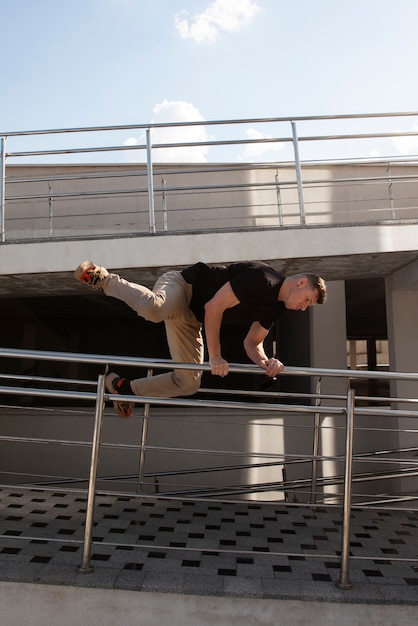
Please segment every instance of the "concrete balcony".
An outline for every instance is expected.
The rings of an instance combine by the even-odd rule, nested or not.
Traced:
[[[250,258],[266,261],[286,276],[301,271],[314,271],[321,274],[327,281],[370,278],[386,278],[417,260],[418,223],[400,223],[395,224],[367,224],[257,229],[248,230],[121,236],[86,238],[66,240],[10,242],[0,246],[1,296],[56,295],[68,295],[80,293],[80,287],[72,280],[72,272],[82,259],[88,258],[124,275],[124,277],[151,285],[161,273],[170,268],[182,268],[199,260],[213,264],[240,261]]]

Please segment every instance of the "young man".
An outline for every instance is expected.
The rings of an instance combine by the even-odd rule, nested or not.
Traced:
[[[146,320],[165,323],[168,344],[172,361],[179,363],[202,363],[204,355],[202,332],[204,326],[211,373],[222,377],[228,375],[229,365],[222,355],[220,337],[221,326],[231,324],[247,325],[249,329],[244,341],[244,347],[248,357],[270,377],[274,377],[284,370],[284,366],[278,358],[266,356],[263,344],[273,323],[288,309],[305,311],[311,305],[324,303],[326,298],[326,284],[319,275],[309,273],[298,274],[288,277],[281,276],[271,267],[259,261],[238,262],[225,266],[209,266],[200,262],[181,271],[170,271],[162,275],[151,290],[144,286],[129,282],[90,261],[83,261],[74,272],[75,279],[124,302]],[[197,370],[176,369],[171,372],[129,381],[112,372],[106,376],[106,386],[109,393],[115,394],[157,397],[171,397],[193,395],[199,389],[202,372]],[[115,402],[115,409],[121,417],[130,417],[134,403]]]

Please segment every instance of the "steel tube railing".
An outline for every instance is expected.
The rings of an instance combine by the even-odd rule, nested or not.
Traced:
[[[32,135],[55,134],[65,134],[91,132],[116,131],[127,130],[132,131],[150,128],[177,128],[181,127],[234,125],[264,123],[297,122],[323,121],[330,120],[351,120],[368,119],[413,117],[418,116],[418,112],[394,112],[372,113],[345,114],[331,115],[303,116],[281,117],[253,118],[249,118],[225,120],[172,122],[164,123],[104,126],[83,127],[69,128],[36,130],[22,131],[8,131],[0,132],[0,136],[18,137]]]
[[[246,165],[247,169],[254,170],[268,167],[272,169],[271,180],[265,188],[277,196],[277,177],[275,173],[281,167],[291,167],[296,176],[293,181],[280,180],[280,189],[292,189],[292,197],[288,202],[285,216],[281,197],[267,203],[271,208],[267,214],[257,214],[261,226],[265,217],[281,228],[289,220],[299,222],[299,226],[307,226],[308,193],[311,189],[316,190],[323,186],[334,187],[342,183],[367,184],[367,177],[343,178],[333,175],[321,181],[302,180],[302,165],[318,163],[334,163],[381,164],[386,167],[382,176],[371,176],[369,181],[386,185],[384,195],[387,206],[379,206],[378,211],[388,211],[389,220],[395,221],[398,215],[405,220],[404,209],[411,213],[410,219],[417,220],[417,208],[410,197],[404,207],[398,193],[391,192],[395,183],[409,180],[418,184],[418,174],[398,177],[390,166],[396,163],[417,165],[417,157],[396,154],[367,160],[361,157],[348,159],[312,159],[301,162],[299,152],[301,142],[317,145],[332,141],[377,140],[414,137],[418,135],[417,130],[393,132],[368,132],[309,134],[298,135],[296,125],[309,124],[313,129],[316,123],[350,120],[376,120],[399,118],[407,119],[418,116],[417,112],[399,113],[307,116],[208,121],[129,125],[5,132],[1,137],[2,144],[3,184],[25,182],[32,185],[43,178],[37,177],[6,178],[5,161],[40,156],[51,156],[125,152],[129,150],[144,153],[147,182],[143,190],[123,190],[99,189],[95,192],[78,190],[67,193],[63,192],[50,195],[51,201],[82,197],[86,202],[95,195],[111,198],[119,194],[148,193],[148,230],[151,235],[156,232],[154,197],[156,193],[164,194],[165,211],[171,212],[166,200],[172,189],[176,193],[189,192],[196,186],[192,185],[172,186],[168,184],[166,189],[153,189],[153,162],[158,151],[179,148],[213,147],[221,149],[232,146],[258,146],[265,148],[279,144],[293,150],[293,160],[286,154],[286,158],[279,163],[275,160],[269,163]],[[19,151],[5,150],[5,137],[14,138],[45,136],[119,132],[123,130],[143,132],[146,136],[146,143],[129,146],[123,145],[114,145]],[[154,129],[176,129],[198,127],[219,128],[228,126],[234,129],[248,124],[273,125],[286,128],[290,123],[291,132],[260,133],[260,139],[241,138],[192,141],[151,144],[151,134]],[[339,200],[335,198],[330,203],[328,194],[321,199],[312,201],[312,218],[322,225],[324,217],[316,211],[316,203],[321,203],[325,211],[333,215],[333,223],[361,220],[362,223],[374,220],[373,215],[363,218],[347,216],[347,210],[341,216],[338,207]],[[68,231],[68,221],[72,219],[79,224],[74,230],[84,230],[75,217],[81,213],[62,216],[54,209],[54,224],[50,223],[49,238],[60,236],[71,238],[71,227]],[[183,175],[207,171],[216,172],[239,171],[240,166],[232,167],[226,163],[225,167],[192,168],[178,168],[163,167],[162,173]],[[22,217],[10,219],[15,232],[22,233],[22,240],[34,238],[34,234],[27,234],[24,224],[17,226],[19,220],[38,218],[31,206],[29,214]],[[6,202],[22,202],[26,199],[42,199],[48,195],[40,193],[19,193],[15,196],[6,196],[3,188],[3,206]],[[107,225],[100,234],[100,220],[93,229],[90,225],[85,227],[86,235],[105,236]],[[88,173],[84,176],[56,176],[61,180],[82,180],[96,177]],[[219,193],[215,183],[200,187],[204,193]],[[178,223],[169,219],[171,227],[178,231],[184,230],[183,222],[180,218]],[[0,230],[0,238],[3,242],[7,236],[4,215]],[[362,201],[366,203],[382,201],[383,196],[373,200],[367,192]],[[234,188],[234,180],[221,186],[226,193]],[[62,218],[67,221],[61,233],[55,223]],[[204,212],[199,202],[192,208],[199,216]],[[251,191],[259,191],[258,181],[248,185]],[[298,210],[294,211],[293,191],[297,192]],[[128,234],[136,230],[128,219],[126,227]],[[105,178],[120,177],[120,173],[109,171]],[[44,228],[41,223],[36,236],[43,236]],[[165,214],[162,229],[166,232],[168,222]],[[205,223],[203,230],[212,230],[212,223]],[[249,203],[246,217],[250,220],[252,215]],[[237,229],[242,222],[241,215],[237,215]],[[233,202],[229,207],[232,213],[236,207]],[[255,204],[259,207],[265,204],[256,200]],[[219,220],[215,218],[216,228],[220,227]],[[382,213],[378,219],[383,220],[387,217]],[[105,177],[99,171],[96,178]],[[125,176],[133,176],[134,172],[128,172]],[[277,215],[277,202],[279,202],[279,210]],[[50,176],[45,176],[44,180],[49,180]],[[225,219],[235,219],[228,215]],[[229,222],[226,227],[233,228]],[[259,227],[255,220],[254,226]]]
[[[144,405],[143,419],[141,433],[140,455],[139,458],[138,483],[138,487],[139,493],[143,494],[143,488],[145,465],[145,453],[148,430],[148,425],[150,410],[150,404],[148,403]],[[148,370],[147,375],[148,378],[153,375],[153,370]]]
[[[343,516],[341,562],[340,578],[337,584],[339,588],[347,590],[352,588],[352,584],[349,579],[349,561],[350,539],[351,498],[352,473],[353,451],[354,421],[354,390],[349,389],[347,396],[346,419],[345,465],[344,476],[344,493]]]
[[[147,164],[148,186],[148,199],[149,221],[149,232],[153,235],[156,231],[155,219],[154,196],[153,169],[152,155],[151,132],[150,128],[147,128],[146,134],[147,144]]]
[[[303,194],[303,190],[302,173],[299,155],[298,140],[296,125],[294,121],[292,121],[291,124],[292,129],[293,145],[297,183],[300,218],[300,224],[304,226],[306,224],[304,203]]]
[[[98,466],[100,441],[103,418],[105,383],[105,376],[100,375],[98,381],[96,405],[91,457],[90,472],[87,505],[84,543],[82,561],[79,571],[82,573],[91,573],[93,570],[90,559],[94,516],[94,509],[96,490],[97,470]]]
[[[31,359],[64,362],[99,364],[105,366],[109,364],[125,366],[130,366],[160,369],[185,369],[190,370],[197,369],[210,372],[211,366],[207,363],[198,365],[191,363],[179,363],[166,359],[154,359],[138,357],[111,355],[99,355],[84,353],[38,350],[15,349],[0,347],[0,357]],[[418,381],[418,373],[410,372],[385,372],[323,368],[318,368],[286,366],[284,373],[297,376],[304,376],[337,377],[347,379],[371,379]],[[260,374],[260,367],[235,363],[230,365],[230,372],[237,373]],[[367,409],[368,413],[374,409]]]
[[[67,399],[77,399],[95,403],[95,417],[90,468],[85,533],[81,571],[85,573],[92,571],[90,559],[99,452],[100,447],[140,451],[142,458],[139,471],[140,490],[145,475],[143,462],[147,451],[166,451],[177,453],[228,456],[241,456],[271,459],[273,463],[310,463],[331,460],[344,464],[343,475],[318,478],[317,468],[312,474],[311,480],[306,479],[293,481],[268,481],[223,487],[203,486],[190,488],[187,496],[179,489],[167,492],[158,497],[169,498],[226,496],[234,494],[262,492],[291,486],[295,489],[311,486],[311,505],[314,506],[316,501],[312,494],[320,485],[343,483],[343,517],[340,579],[337,584],[341,589],[350,589],[352,585],[349,578],[350,517],[352,506],[352,484],[356,482],[403,476],[417,476],[418,470],[411,467],[413,460],[399,457],[384,459],[387,463],[403,463],[408,466],[403,470],[353,476],[353,462],[372,462],[377,460],[367,453],[353,455],[354,415],[377,415],[385,417],[405,417],[417,419],[418,411],[356,408],[354,391],[349,389],[346,396],[323,396],[332,399],[346,398],[346,406],[324,406],[320,403],[321,395],[319,386],[311,397],[315,399],[315,405],[288,404],[263,402],[251,403],[241,401],[207,400],[188,398],[161,398],[117,395],[106,393],[104,385],[104,376],[100,375],[96,392],[55,390],[12,386],[0,386],[0,393],[27,396]],[[297,455],[256,451],[244,452],[233,450],[215,450],[146,445],[146,427],[142,432],[140,445],[111,443],[103,445],[100,440],[104,405],[105,400],[113,401],[117,400],[152,405],[223,409],[244,409],[254,411],[272,411],[276,413],[312,415],[317,421],[321,414],[345,417],[345,455],[319,456],[319,443],[315,437],[312,455]],[[176,367],[188,369],[209,369],[209,364],[176,364],[164,359],[156,360],[104,355],[94,355],[44,351],[16,350],[0,348],[0,356],[28,359],[100,364],[112,363],[127,366],[149,367],[158,368]],[[387,379],[418,380],[418,373],[372,372],[344,370],[329,370],[322,368],[293,368],[284,371],[293,375],[338,376],[347,379],[370,377]],[[259,368],[247,365],[231,364],[231,372],[260,373]],[[401,450],[381,450],[378,455],[413,452],[415,447]],[[23,441],[21,437],[0,437],[2,441]],[[51,443],[51,439],[26,439],[35,443]],[[56,443],[71,445],[76,442],[52,440]],[[49,382],[64,382],[59,379],[49,378]],[[40,377],[27,377],[39,383]],[[314,425],[317,433],[319,425],[316,420]],[[92,381],[79,381],[90,385]],[[143,419],[147,425],[149,415]],[[242,462],[235,467],[243,467]],[[363,496],[370,499],[368,494]],[[78,442],[82,446],[85,442]]]
[[[320,438],[321,415],[318,411],[314,416],[313,455],[312,466],[311,489],[311,497],[310,502],[314,505],[316,498],[316,494],[318,475],[318,461]],[[321,378],[317,378],[316,382],[315,393],[316,396],[315,401],[315,406],[320,406],[320,402]]]

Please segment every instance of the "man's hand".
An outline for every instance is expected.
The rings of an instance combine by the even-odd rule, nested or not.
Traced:
[[[273,378],[284,370],[284,366],[282,362],[277,359],[272,357],[273,358],[266,359],[261,361],[260,366],[264,369],[267,376]]]
[[[254,363],[262,368],[267,376],[273,378],[284,370],[284,366],[281,361],[274,357],[268,358],[264,349],[263,343],[268,334],[269,330],[265,328],[256,320],[251,326],[244,340],[244,347],[248,356]]]
[[[221,377],[225,377],[229,371],[229,366],[228,362],[224,360],[221,356],[219,356],[209,359],[209,363],[211,367],[211,371],[212,375],[216,375]]]

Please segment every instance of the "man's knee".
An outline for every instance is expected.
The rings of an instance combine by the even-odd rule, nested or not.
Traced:
[[[181,392],[181,395],[192,395],[196,393],[200,387],[201,381],[202,372],[193,370],[176,370],[173,375],[176,384]]]
[[[138,308],[138,314],[148,321],[158,323],[164,321],[166,317],[166,313],[164,305],[166,300],[160,293],[155,294],[151,292],[150,293],[147,300],[141,303],[141,309]]]

